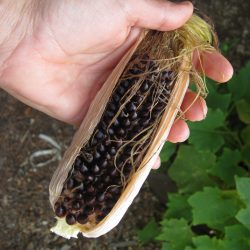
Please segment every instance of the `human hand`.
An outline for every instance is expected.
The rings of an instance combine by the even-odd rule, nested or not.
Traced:
[[[145,0],[130,0],[126,1],[116,0],[75,1],[57,0],[52,1],[20,0],[19,5],[15,6],[6,5],[6,10],[3,6],[0,11],[5,11],[5,15],[0,15],[4,19],[0,24],[1,30],[5,31],[0,36],[0,86],[21,101],[58,119],[73,124],[79,124],[85,115],[91,101],[117,63],[128,49],[134,43],[142,28],[158,29],[164,31],[175,29],[183,25],[192,15],[193,8],[191,2],[184,2],[176,4],[167,1]],[[219,82],[224,82],[231,78],[233,70],[230,64],[222,55],[215,52],[202,55],[203,67],[207,76]],[[174,142],[181,142],[188,138],[189,132],[187,124],[182,120],[177,120],[173,126],[167,140]],[[205,117],[207,110],[205,102],[202,98],[198,98],[192,106],[185,114],[185,118],[194,121],[200,120]],[[189,91],[186,95],[182,107],[184,111],[193,101],[195,94]],[[196,65],[197,60],[193,60]],[[10,1],[4,0],[5,3]]]

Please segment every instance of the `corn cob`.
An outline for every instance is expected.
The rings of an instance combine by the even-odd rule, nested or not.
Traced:
[[[53,231],[65,237],[76,236],[79,231],[83,232],[87,236],[97,236],[111,229],[111,227],[96,234],[87,234],[108,218],[114,208],[126,191],[133,180],[145,167],[150,159],[145,163],[145,159],[159,134],[160,130],[163,126],[163,117],[173,103],[173,96],[177,96],[178,80],[185,81],[185,86],[174,109],[171,121],[172,122],[186,90],[188,76],[192,71],[192,53],[195,48],[210,50],[211,37],[210,26],[195,15],[186,26],[178,31],[170,32],[149,31],[142,35],[143,39],[134,48],[135,52],[130,53],[128,64],[124,65],[120,75],[110,91],[111,95],[102,104],[102,111],[94,125],[86,140],[78,145],[73,156],[68,156],[70,164],[65,175],[59,178],[64,180],[58,180],[58,171],[54,177],[50,186],[51,202],[59,223]],[[193,70],[193,77],[196,81],[199,91],[203,90],[200,76]],[[153,149],[159,151],[161,144]],[[113,226],[118,223],[120,217]]]

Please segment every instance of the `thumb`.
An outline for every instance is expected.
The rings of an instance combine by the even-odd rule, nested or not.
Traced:
[[[172,30],[180,27],[190,18],[193,12],[193,7],[192,2],[186,1],[179,3],[174,3],[169,1],[157,0],[126,0],[128,1],[123,1],[126,14],[130,25],[140,27],[159,30],[164,31]]]

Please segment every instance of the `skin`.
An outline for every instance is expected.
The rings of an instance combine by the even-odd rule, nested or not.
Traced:
[[[23,102],[55,118],[70,124],[79,125],[84,117],[93,98],[115,66],[124,54],[135,42],[143,28],[157,29],[163,31],[173,30],[183,25],[192,16],[193,8],[191,2],[184,2],[177,4],[168,1],[146,0],[94,0],[77,0],[73,1],[59,0],[48,1],[28,0],[19,0],[17,4],[10,0],[0,0],[0,32],[0,87]],[[229,62],[218,52],[202,54],[202,67],[195,54],[193,63],[198,69],[203,68],[207,76],[218,82],[226,82],[232,77],[233,69]],[[195,96],[194,92],[188,91],[183,102],[182,110],[189,108],[185,113],[185,118],[191,121],[199,121],[205,118],[207,111],[206,103],[202,98],[198,98],[190,108]],[[173,143],[185,141],[189,135],[189,128],[184,120],[176,120],[167,139]],[[159,159],[154,167],[160,166]]]

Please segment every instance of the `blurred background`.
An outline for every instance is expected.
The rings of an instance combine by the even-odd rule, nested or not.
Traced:
[[[1,178],[0,187],[0,249],[59,249],[63,250],[74,249],[107,249],[111,250],[122,249],[171,249],[175,250],[206,249],[250,249],[246,239],[250,238],[250,209],[247,211],[250,202],[244,190],[250,187],[249,174],[250,158],[250,113],[250,84],[249,80],[250,70],[250,14],[250,2],[239,0],[209,0],[201,2],[194,1],[196,8],[213,19],[220,41],[220,49],[231,61],[237,73],[227,87],[217,87],[213,83],[208,82],[209,91],[208,104],[210,108],[207,121],[191,125],[191,139],[184,145],[166,145],[162,154],[162,169],[152,173],[120,224],[111,232],[97,239],[88,239],[81,237],[69,241],[50,233],[50,227],[55,223],[48,199],[49,195],[48,190],[50,179],[61,157],[71,141],[74,131],[72,127],[49,117],[21,103],[0,89],[0,174]],[[213,204],[222,204],[214,209],[219,213],[213,214]],[[231,239],[234,233],[236,240]]]

